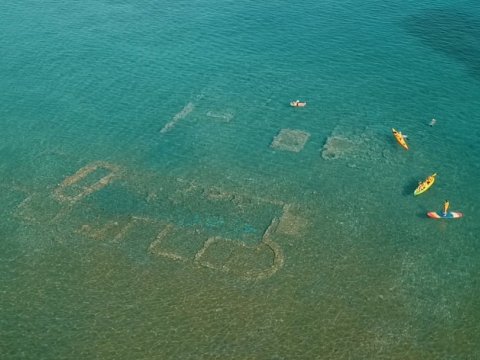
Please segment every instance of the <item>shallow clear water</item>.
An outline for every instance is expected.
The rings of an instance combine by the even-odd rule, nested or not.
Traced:
[[[205,0],[132,2],[86,1],[73,4],[59,1],[0,3],[0,190],[0,292],[0,349],[3,358],[51,359],[55,358],[288,359],[296,358],[413,359],[475,358],[479,357],[479,231],[480,123],[480,6],[474,1],[406,1],[394,6],[383,2],[277,1],[272,3]],[[424,213],[440,209],[445,198],[465,217],[455,221],[429,220]],[[419,197],[412,196],[418,181],[435,172],[439,175],[432,189]],[[408,135],[409,152],[400,148],[390,133],[393,126]],[[296,99],[308,101],[307,107],[294,109],[288,103]]]

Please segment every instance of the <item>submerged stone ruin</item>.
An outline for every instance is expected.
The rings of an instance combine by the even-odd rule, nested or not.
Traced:
[[[282,129],[274,138],[271,144],[271,148],[284,151],[298,152],[302,151],[304,147],[310,136],[310,133],[301,130],[287,129]]]
[[[211,111],[211,110],[206,112],[206,116],[214,120],[219,122],[223,122],[227,123],[231,121],[234,117],[234,116],[233,112],[227,111]]]
[[[296,213],[291,205],[276,199],[266,199],[254,195],[233,191],[217,186],[204,186],[193,181],[159,177],[154,179],[132,174],[116,165],[100,161],[87,164],[71,175],[65,177],[49,195],[33,194],[18,203],[15,214],[21,220],[39,227],[39,231],[48,231],[55,238],[55,231],[60,231],[57,236],[61,242],[77,237],[116,244],[133,252],[143,251],[144,255],[190,265],[194,269],[205,268],[246,280],[261,280],[271,277],[283,267],[286,257],[278,241],[293,236],[300,236],[306,224],[306,220]]]
[[[356,150],[358,146],[358,142],[354,140],[348,138],[341,135],[333,135],[328,137],[325,143],[321,152],[322,158],[326,160],[333,160],[338,159],[345,158],[352,155]]]
[[[389,156],[388,149],[385,148],[385,142],[381,135],[376,132],[372,129],[356,129],[337,127],[332,132],[326,140],[321,152],[321,157],[325,160],[346,160],[350,162],[359,161],[377,161],[383,159],[387,159]]]

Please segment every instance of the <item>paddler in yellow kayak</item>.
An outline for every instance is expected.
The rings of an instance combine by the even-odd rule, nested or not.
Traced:
[[[426,180],[422,182],[419,182],[419,184],[417,188],[415,189],[414,194],[414,195],[418,195],[426,191],[432,186],[435,181],[435,177],[437,174],[435,173],[429,176],[428,176]]]
[[[408,137],[400,132],[402,131],[397,131],[396,129],[392,128],[392,132],[395,138],[400,145],[406,150],[408,150],[409,149],[408,144],[407,144],[405,139]]]

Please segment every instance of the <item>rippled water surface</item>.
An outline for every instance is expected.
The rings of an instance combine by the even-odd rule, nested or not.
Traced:
[[[475,359],[480,357],[479,255],[480,101],[480,7],[476,1],[405,1],[395,5],[382,1],[186,1],[120,1],[92,0],[79,2],[19,0],[0,3],[0,292],[0,353],[4,359]],[[440,210],[445,199],[466,216],[458,220],[430,220],[425,212]],[[412,195],[418,181],[437,172],[434,187],[416,198]],[[408,135],[409,151],[404,151],[390,134],[393,126]],[[297,99],[307,101],[306,108],[291,108],[288,102]]]

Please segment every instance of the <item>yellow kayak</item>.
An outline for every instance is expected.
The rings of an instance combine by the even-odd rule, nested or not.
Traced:
[[[400,145],[406,150],[408,150],[408,145],[406,142],[405,138],[402,133],[398,131],[393,128],[392,127],[392,131],[395,138]]]
[[[432,186],[435,181],[435,177],[437,174],[435,173],[431,175],[425,180],[426,181],[421,182],[415,190],[413,195],[417,195],[421,194],[426,191]]]

